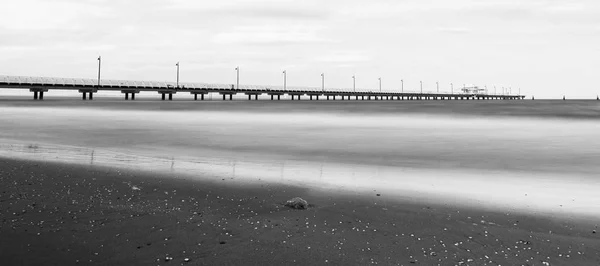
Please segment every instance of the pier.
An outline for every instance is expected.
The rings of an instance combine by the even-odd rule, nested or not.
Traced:
[[[306,87],[291,87],[248,85],[217,84],[203,83],[187,83],[140,81],[118,80],[101,80],[78,78],[59,78],[16,76],[0,76],[0,88],[11,89],[27,89],[32,92],[34,100],[43,100],[45,93],[49,93],[53,90],[72,90],[82,94],[82,100],[93,100],[93,96],[100,91],[120,91],[124,96],[124,100],[135,100],[135,95],[143,91],[157,92],[161,100],[172,100],[174,94],[189,94],[193,100],[198,100],[200,94],[200,100],[204,100],[207,94],[212,93],[221,95],[223,100],[233,100],[234,95],[247,95],[248,100],[258,100],[260,95],[267,95],[272,100],[281,100],[282,95],[290,96],[291,100],[353,100],[357,101],[366,100],[407,100],[411,101],[450,100],[521,100],[526,97],[522,95],[502,95],[482,93],[405,92],[391,91],[377,91],[357,89],[345,89]]]

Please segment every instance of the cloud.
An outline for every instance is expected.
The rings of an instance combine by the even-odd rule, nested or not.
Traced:
[[[499,19],[508,22],[535,22],[537,21],[554,23],[558,21],[567,21],[570,23],[593,22],[600,22],[600,3],[582,0],[576,3],[572,2],[545,0],[537,0],[533,1],[514,1],[492,2],[480,2],[462,10],[461,12],[463,16],[473,17],[475,19],[485,18],[486,19]]]
[[[242,17],[260,19],[302,20],[319,20],[328,18],[328,13],[323,10],[315,10],[307,8],[273,7],[275,6],[263,7],[252,6],[250,7],[240,7],[222,8],[211,10],[206,10],[201,14],[206,15],[233,18],[238,18]]]
[[[461,27],[441,27],[437,28],[437,31],[445,33],[456,34],[465,34],[470,32],[471,30],[467,28]]]
[[[30,30],[71,29],[82,28],[81,23],[91,18],[106,15],[108,10],[104,7],[84,2],[54,1],[23,0],[17,1],[4,1],[0,10],[0,28],[11,30]]]
[[[172,5],[167,9],[178,10],[184,10],[192,12],[197,15],[205,17],[234,18],[272,19],[283,20],[320,20],[327,19],[331,13],[326,9],[322,8],[318,5],[312,4],[308,1],[296,2],[298,1],[277,1],[259,0],[247,1],[243,0],[231,1],[216,1],[208,4],[204,2],[196,1],[187,1],[175,0]]]
[[[319,37],[319,32],[322,28],[318,26],[284,25],[254,25],[252,26],[240,26],[233,28],[233,30],[216,34],[212,40],[214,43],[221,44],[292,44],[321,43],[329,41],[325,38]]]
[[[358,63],[370,61],[371,57],[366,55],[359,51],[335,51],[327,54],[322,55],[318,57],[314,58],[314,61],[320,62],[340,64],[341,65],[352,65],[352,63]]]

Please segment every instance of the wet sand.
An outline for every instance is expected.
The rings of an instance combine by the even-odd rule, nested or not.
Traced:
[[[1,209],[0,244],[0,261],[5,265],[180,265],[362,265],[370,264],[389,265],[537,265],[600,265],[600,236],[592,232],[597,229],[596,221],[570,218],[560,219],[458,207],[441,204],[427,204],[411,199],[393,199],[376,191],[364,195],[340,191],[328,191],[280,185],[260,181],[242,186],[229,179],[212,180],[208,178],[190,179],[179,176],[96,166],[79,166],[70,164],[0,159],[0,205]],[[291,210],[280,204],[296,195],[302,197],[314,205],[307,210]]]

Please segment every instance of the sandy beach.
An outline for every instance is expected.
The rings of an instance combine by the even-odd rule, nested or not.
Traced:
[[[342,103],[207,103],[138,101],[133,104],[109,100],[90,102],[55,100],[36,106],[29,101],[5,101],[0,104],[0,205],[2,213],[0,259],[8,265],[181,265],[369,265],[600,265],[600,239],[597,234],[598,206],[598,124],[593,115],[597,107],[590,103],[561,106],[559,114],[546,112],[553,102],[485,105],[481,103],[430,103],[426,106],[386,103],[365,105]],[[308,210],[293,210],[282,205],[292,197],[302,197],[312,205]],[[443,110],[455,110],[448,115]]]
[[[226,180],[208,182],[102,167],[78,166],[56,163],[18,161],[3,159],[0,163],[0,172],[2,216],[0,258],[7,265],[185,265],[368,265],[546,265],[599,265],[600,238],[592,231],[597,229],[593,222],[582,220],[553,220],[540,217],[439,205],[423,204],[412,201],[388,200],[385,194],[355,195],[315,192],[299,187],[264,184],[244,187],[233,186]],[[301,196],[314,205],[307,210],[293,210],[281,205],[292,196]]]

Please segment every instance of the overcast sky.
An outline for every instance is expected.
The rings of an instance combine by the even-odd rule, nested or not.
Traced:
[[[181,61],[181,82],[235,83],[235,67],[240,66],[240,84],[282,85],[282,70],[288,70],[288,85],[320,87],[322,71],[326,76],[326,87],[352,87],[352,75],[356,75],[357,88],[378,89],[378,77],[382,78],[383,90],[400,90],[400,79],[405,79],[405,90],[419,90],[419,80],[423,80],[426,91],[436,91],[435,82],[439,81],[441,91],[449,91],[451,82],[457,87],[467,84],[486,85],[491,93],[493,88],[510,87],[515,94],[520,86],[522,94],[546,97],[595,98],[600,92],[600,85],[596,78],[600,73],[600,1],[594,0],[336,0],[327,1],[253,0],[188,1],[184,0],[126,0],[118,1],[96,0],[0,0],[0,75],[18,75],[95,78],[97,74],[97,56],[103,57],[102,76],[107,79],[174,81],[176,77],[176,62]]]

